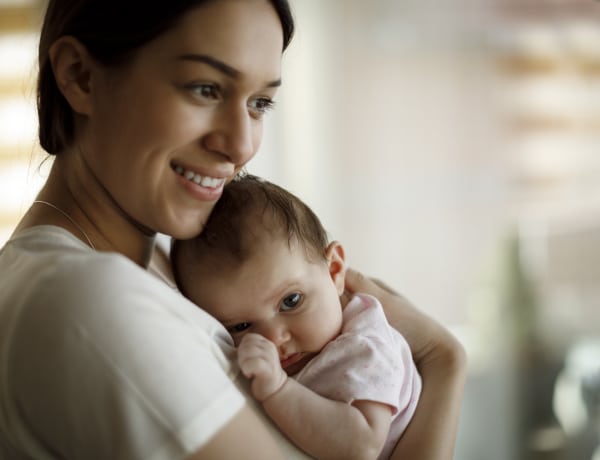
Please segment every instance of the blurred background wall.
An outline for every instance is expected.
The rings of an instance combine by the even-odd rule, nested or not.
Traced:
[[[351,264],[394,285],[419,306],[452,329],[469,351],[470,369],[457,447],[456,459],[534,459],[587,460],[600,458],[600,302],[600,2],[589,0],[321,0],[292,0],[299,30],[284,59],[283,82],[276,112],[268,116],[264,145],[248,168],[292,189],[315,209],[334,238],[344,242]],[[37,147],[34,88],[36,40],[44,4],[41,0],[0,0],[0,245],[5,240],[42,183],[49,164]]]

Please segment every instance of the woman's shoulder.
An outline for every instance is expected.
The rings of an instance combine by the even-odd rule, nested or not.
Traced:
[[[227,332],[217,321],[156,277],[120,254],[93,251],[68,234],[51,229],[36,231],[20,234],[5,246],[0,254],[0,342],[12,362],[30,362],[77,363],[82,370],[97,367],[99,362],[95,357],[101,356],[117,369],[127,373],[136,368],[139,375],[156,372],[157,366],[163,367],[172,360],[194,359],[208,367],[213,366],[233,375],[237,372],[231,365],[233,346]],[[174,367],[173,375],[188,378],[184,366]]]
[[[0,387],[4,388],[0,402],[0,429],[4,417],[16,424],[25,419],[49,445],[60,444],[72,445],[72,439],[68,437],[75,427],[87,427],[77,447],[85,450],[93,440],[105,440],[99,448],[97,458],[107,458],[118,443],[127,458],[147,458],[150,452],[166,451],[165,458],[180,456],[183,445],[200,445],[242,407],[245,400],[234,385],[239,373],[233,361],[233,345],[225,329],[215,320],[160,280],[119,254],[95,252],[69,237],[52,230],[42,234],[19,234],[0,253],[0,363],[7,372],[0,375]],[[116,410],[132,430],[130,439],[122,440],[121,426],[101,422],[114,416]],[[18,414],[11,401],[20,401]]]
[[[114,289],[139,287],[141,282],[144,286],[143,292],[155,289],[163,291],[161,283],[144,269],[119,253],[99,252],[93,250],[61,228],[52,226],[38,226],[26,230],[10,240],[0,253],[0,272],[12,277],[15,285],[20,279],[27,283],[30,288],[53,289],[67,295],[85,291],[89,294],[103,294],[100,298],[105,298]]]
[[[170,321],[185,328],[200,327],[212,336],[227,335],[214,320],[158,278],[118,253],[95,252],[63,230],[56,227],[39,227],[20,234],[6,245],[0,254],[0,287],[3,293],[0,303],[0,327],[2,319],[19,314],[21,321],[31,317],[37,322],[39,318],[48,316],[49,326],[64,330],[75,323],[89,327],[96,334],[100,334],[107,326],[127,323],[132,331],[148,322],[148,318],[160,317],[166,325]]]

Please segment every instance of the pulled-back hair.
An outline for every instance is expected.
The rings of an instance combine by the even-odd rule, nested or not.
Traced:
[[[226,186],[222,196],[215,206],[201,234],[192,239],[175,241],[171,251],[171,257],[177,281],[181,280],[181,271],[199,263],[210,263],[211,267],[236,265],[249,259],[261,247],[256,247],[256,241],[265,242],[265,238],[286,238],[289,245],[296,242],[303,248],[309,260],[326,260],[326,251],[328,243],[327,233],[319,219],[311,209],[296,196],[284,189],[270,182],[253,175],[247,174],[237,178]]]
[[[191,9],[212,0],[49,0],[40,36],[38,60],[39,70],[37,88],[37,98],[39,129],[39,140],[42,148],[51,154],[58,154],[72,144],[74,136],[74,116],[71,108],[57,87],[49,57],[49,50],[53,43],[62,36],[72,36],[78,39],[95,59],[108,66],[119,66],[125,62],[142,46],[174,26],[183,15]],[[283,32],[283,52],[289,44],[294,32],[294,23],[288,0],[270,0],[280,19]]]

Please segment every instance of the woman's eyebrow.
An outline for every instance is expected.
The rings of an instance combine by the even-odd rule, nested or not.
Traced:
[[[220,60],[210,56],[202,54],[183,54],[178,57],[179,60],[185,60],[205,63],[227,76],[233,79],[239,79],[242,74],[241,72]],[[281,86],[281,78],[267,83],[266,87],[277,87]]]

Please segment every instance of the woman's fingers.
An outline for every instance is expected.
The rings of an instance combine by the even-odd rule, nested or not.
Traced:
[[[382,292],[400,297],[404,299],[402,295],[381,280],[374,278],[364,276],[362,273],[352,268],[348,268],[346,276],[346,288],[351,292],[368,292],[371,290],[375,290],[378,292]]]
[[[348,268],[346,274],[345,282],[347,290],[351,292],[367,292],[368,288],[373,288],[373,282],[369,279],[365,277],[362,273],[352,268]]]
[[[389,323],[402,334],[409,344],[414,358],[417,363],[428,353],[432,343],[436,342],[441,333],[439,325],[431,318],[420,311],[405,298],[380,280],[374,280],[365,276],[357,270],[349,268],[347,272],[346,283],[347,290],[354,292],[362,292],[375,296],[381,303]]]

